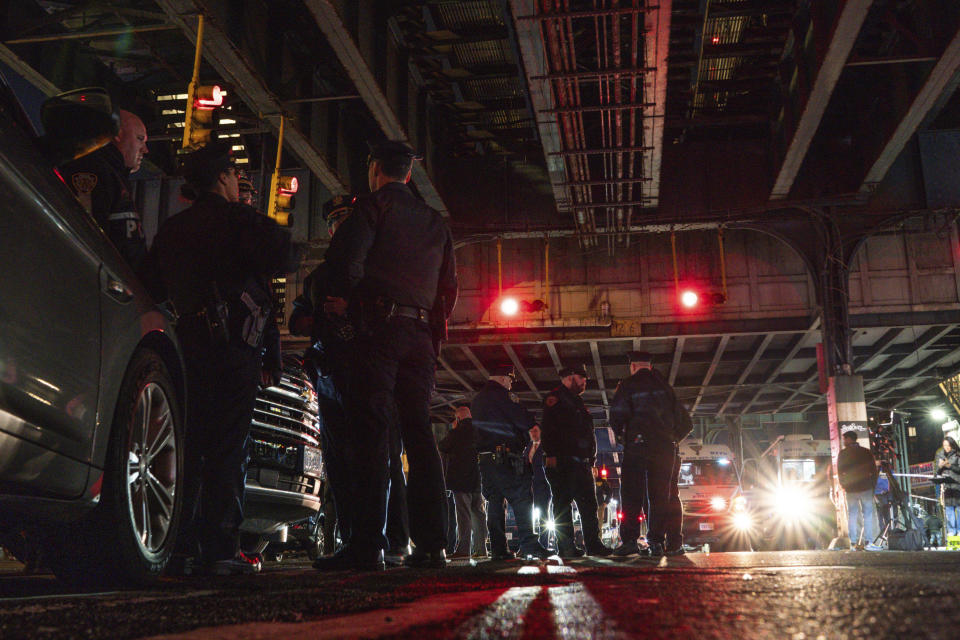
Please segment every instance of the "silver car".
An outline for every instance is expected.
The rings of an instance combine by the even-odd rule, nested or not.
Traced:
[[[0,540],[25,535],[42,543],[44,560],[63,580],[88,584],[141,584],[161,574],[173,549],[180,511],[185,387],[182,361],[167,317],[156,307],[102,231],[63,184],[21,108],[0,77],[0,477]]]

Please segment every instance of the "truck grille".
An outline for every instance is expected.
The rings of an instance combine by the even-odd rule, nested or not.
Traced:
[[[312,385],[302,367],[300,359],[295,356],[284,356],[284,370],[281,382],[277,385],[261,390],[257,396],[252,423],[251,433],[254,438],[270,440],[286,444],[306,444],[318,447],[320,435],[316,394]]]

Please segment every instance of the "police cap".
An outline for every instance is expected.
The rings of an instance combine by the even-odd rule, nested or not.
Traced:
[[[413,149],[410,145],[402,141],[394,140],[388,140],[371,145],[369,160],[386,160],[396,158],[419,159],[420,157]]]
[[[336,195],[324,204],[322,210],[322,217],[328,225],[349,214],[352,210],[357,200],[356,196],[348,195]]]
[[[628,363],[640,362],[647,363],[652,363],[652,356],[649,352],[643,351],[629,351],[627,354]]]
[[[498,376],[502,376],[509,377],[515,380],[516,378],[515,367],[511,364],[504,364],[500,365],[495,365],[490,367],[489,371],[491,377]]]
[[[579,364],[571,365],[564,367],[559,370],[558,374],[561,379],[573,375],[578,375],[584,378],[588,377],[585,365],[581,363]]]
[[[182,161],[180,172],[189,184],[202,188],[206,188],[216,182],[218,176],[230,168],[235,166],[234,161],[231,156],[230,146],[219,142],[212,142],[204,147],[185,156]]]

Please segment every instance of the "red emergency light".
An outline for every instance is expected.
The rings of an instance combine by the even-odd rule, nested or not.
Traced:
[[[600,472],[601,478],[606,479],[607,479],[608,474],[608,470],[604,467],[602,467]]]
[[[619,520],[623,520],[623,513],[622,511],[618,511],[617,514],[617,519]]]
[[[699,299],[699,295],[694,291],[689,289],[682,292],[680,297],[680,301],[683,306],[689,309],[693,308],[698,305]]]
[[[500,309],[503,314],[509,316],[514,316],[519,312],[520,306],[518,301],[514,298],[507,297],[503,299],[500,304]]]

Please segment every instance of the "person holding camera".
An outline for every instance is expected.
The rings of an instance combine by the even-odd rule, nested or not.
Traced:
[[[487,502],[487,527],[489,533],[492,559],[501,560],[514,557],[507,545],[505,526],[505,500],[509,503],[515,515],[519,533],[521,555],[539,558],[549,557],[550,552],[540,544],[532,526],[532,470],[524,454],[530,441],[540,439],[540,430],[533,415],[525,408],[511,398],[510,393],[515,376],[512,364],[491,368],[489,380],[473,399],[470,410],[478,433],[478,458],[481,477],[481,491]]]
[[[944,510],[947,536],[955,536],[960,535],[960,450],[955,439],[949,436],[943,439],[942,448],[936,454],[934,463],[935,473],[934,482],[940,485]]]

